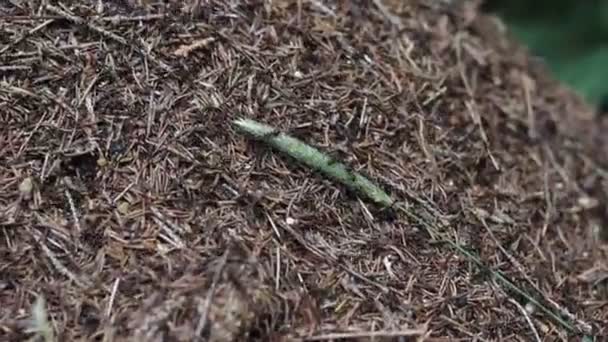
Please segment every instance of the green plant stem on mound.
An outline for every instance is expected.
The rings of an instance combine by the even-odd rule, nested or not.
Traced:
[[[331,178],[340,182],[352,190],[364,195],[375,203],[385,207],[390,207],[393,203],[392,198],[381,189],[366,178],[358,173],[348,170],[344,164],[337,162],[325,154],[297,139],[278,131],[272,127],[255,121],[250,119],[239,119],[234,122],[241,130],[251,135],[257,139],[262,140],[284,153]]]
[[[318,150],[296,139],[278,131],[272,127],[249,119],[239,119],[234,122],[241,130],[285,153],[314,169],[319,171],[332,178],[341,182],[351,189],[363,194],[378,204],[388,207],[393,207],[397,210],[403,212],[409,219],[425,228],[429,234],[432,240],[439,242],[443,241],[449,245],[481,268],[490,272],[493,276],[503,287],[523,297],[530,303],[535,306],[555,322],[559,324],[571,334],[580,333],[577,329],[555,309],[551,309],[539,300],[519,287],[500,272],[492,269],[484,264],[482,260],[470,252],[463,246],[440,233],[441,228],[429,221],[433,215],[423,208],[419,210],[413,210],[401,204],[394,205],[395,203],[391,197],[364,177],[357,173],[349,171],[344,165],[335,161]],[[582,342],[593,342],[592,336],[584,336]]]

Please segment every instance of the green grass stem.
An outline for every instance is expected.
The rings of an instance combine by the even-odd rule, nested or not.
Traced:
[[[263,140],[275,148],[304,164],[343,184],[352,190],[365,196],[379,205],[386,207],[390,207],[393,203],[392,198],[380,188],[359,173],[350,170],[342,163],[336,161],[322,152],[293,137],[278,131],[274,128],[268,125],[260,123],[250,119],[239,119],[234,122],[238,128],[259,140]]]

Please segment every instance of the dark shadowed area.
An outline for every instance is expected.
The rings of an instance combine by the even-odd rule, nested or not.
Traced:
[[[29,337],[34,301],[41,294],[56,341],[330,341],[341,337],[354,341],[474,341],[580,340],[584,334],[608,337],[608,218],[606,188],[608,145],[601,118],[567,88],[552,80],[543,66],[509,38],[495,19],[478,14],[476,2],[416,0],[402,1],[234,1],[10,1],[0,4],[0,341],[22,341]],[[270,125],[315,146],[370,178],[407,207],[408,212],[383,210],[236,130],[231,121],[244,116]],[[483,268],[446,241],[451,241],[481,260]],[[525,294],[498,282],[497,271]]]

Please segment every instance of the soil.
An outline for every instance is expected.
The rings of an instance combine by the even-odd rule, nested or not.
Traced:
[[[608,256],[606,176],[608,140],[601,132],[606,123],[570,89],[554,81],[542,64],[511,39],[496,19],[479,13],[478,2],[446,1],[137,1],[8,1],[0,5],[0,340],[21,341],[34,335],[30,330],[34,300],[40,295],[57,341],[327,341],[332,340],[423,341],[531,341],[580,340],[584,334],[608,339]],[[271,125],[322,150],[379,183],[413,213],[383,210],[234,129],[232,119],[247,117]]]

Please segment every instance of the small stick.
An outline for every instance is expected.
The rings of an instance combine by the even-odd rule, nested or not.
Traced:
[[[61,16],[74,23],[79,25],[83,25],[107,38],[111,39],[120,43],[123,45],[128,45],[127,40],[120,36],[110,31],[108,31],[95,25],[80,17],[71,14],[59,8],[52,5],[47,4],[46,7],[49,11]]]
[[[195,332],[195,336],[200,337],[207,323],[208,316],[212,302],[213,296],[223,271],[226,266],[230,250],[228,248],[222,256],[219,262],[218,268],[213,276],[211,285],[208,291],[204,301],[203,305],[200,309],[201,316],[197,325]]]
[[[425,329],[406,329],[408,330],[396,331],[371,331],[367,332],[363,331],[359,332],[332,333],[326,334],[306,337],[302,340],[306,341],[313,341],[332,340],[336,339],[359,338],[396,337],[407,337],[424,335],[427,330]]]
[[[272,127],[249,119],[239,119],[234,122],[240,129],[260,140],[265,141],[273,147],[314,169],[321,172],[327,176],[342,183],[351,189],[364,195],[378,204],[389,208],[393,203],[393,199],[381,189],[363,176],[353,171],[349,171],[344,164],[337,162],[325,154],[297,139],[276,130]]]

